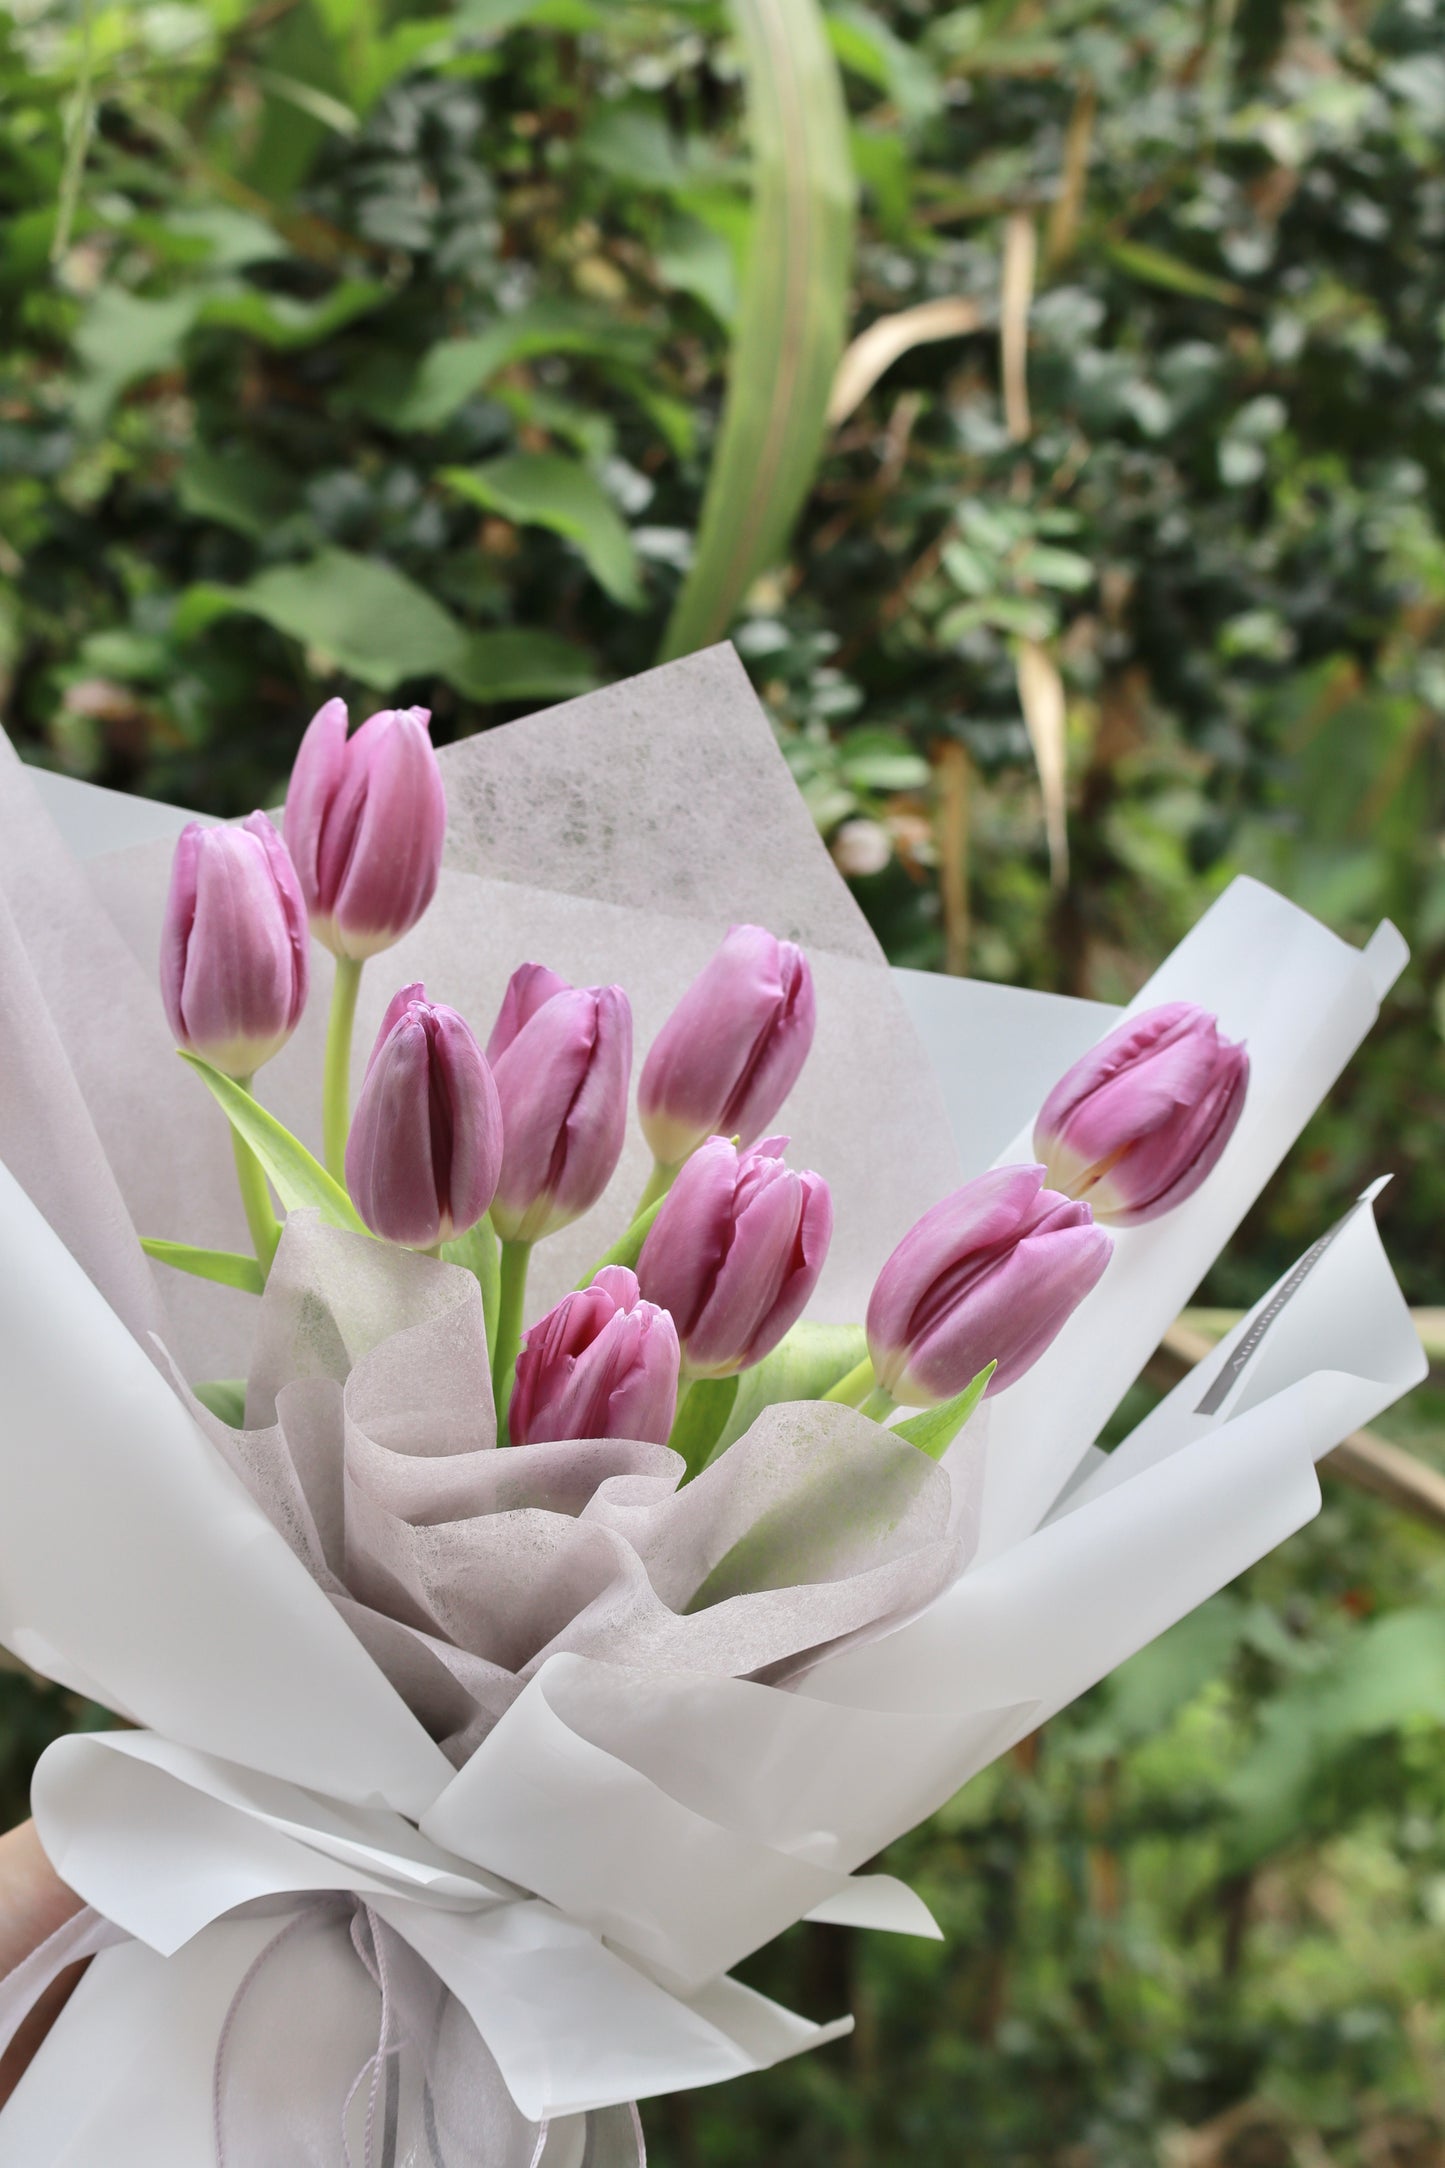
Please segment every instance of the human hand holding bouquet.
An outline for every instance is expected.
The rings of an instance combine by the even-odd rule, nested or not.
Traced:
[[[0,1450],[0,1635],[145,1728],[60,1743],[37,1773],[36,1816],[50,1855],[93,1906],[51,1961],[111,1942],[0,2124],[0,2168],[39,2168],[77,2140],[66,2070],[101,2043],[108,2159],[276,2158],[277,2119],[306,2117],[319,2160],[565,2161],[587,2117],[596,2158],[636,2158],[632,2098],[760,2066],[828,2036],[726,1979],[736,1960],[800,1916],[931,1932],[916,1898],[858,1867],[1024,1731],[1299,1523],[1317,1500],[1310,1460],[1408,1383],[1420,1360],[1367,1212],[1357,1213],[1120,1449],[1090,1457],[1092,1436],[1368,1022],[1391,967],[1387,940],[1362,958],[1244,883],[1169,963],[1126,1023],[958,985],[906,986],[931,1032],[959,1032],[943,1074],[962,1115],[960,1167],[907,1019],[781,776],[766,728],[723,657],[707,657],[434,758],[419,718],[347,735],[344,710],[322,710],[292,783],[307,811],[294,874],[323,934],[372,966],[338,975],[326,1059],[285,968],[286,880],[253,823],[211,845],[229,912],[186,924],[182,1044],[241,1140],[251,1252],[218,1247],[241,1222],[218,1185],[221,1118],[154,1035],[142,1060],[118,1028],[63,1155],[33,1142],[62,1119],[90,1043],[52,990],[62,1065],[22,1075],[0,1118],[0,1153],[23,1182],[0,1191],[0,1330],[16,1441]],[[98,865],[90,945],[118,980],[153,946],[164,866],[151,848]],[[126,1211],[142,1220],[177,1304],[168,1321],[132,1274]],[[146,2128],[116,2054],[166,2072],[165,2136]],[[362,869],[394,818],[404,879],[364,910]],[[350,1115],[340,1054],[359,999],[377,1039]],[[639,1130],[630,1120],[633,1009],[640,1043]],[[5,1000],[42,931],[22,932]]]

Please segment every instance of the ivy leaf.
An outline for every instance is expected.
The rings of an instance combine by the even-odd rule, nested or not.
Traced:
[[[368,1232],[341,1186],[289,1131],[238,1084],[195,1055],[182,1051],[180,1058],[199,1074],[236,1130],[258,1159],[287,1212],[314,1208],[328,1225],[361,1235]]]
[[[142,1237],[141,1246],[147,1255],[173,1269],[259,1296],[264,1291],[265,1279],[261,1266],[253,1255],[200,1248],[159,1239]]]
[[[982,1399],[997,1366],[996,1360],[979,1372],[961,1393],[937,1407],[926,1410],[893,1427],[893,1435],[903,1438],[934,1460],[940,1460]]]

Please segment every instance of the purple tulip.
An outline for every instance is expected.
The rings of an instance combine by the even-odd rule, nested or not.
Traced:
[[[510,1436],[513,1446],[580,1439],[623,1439],[665,1444],[673,1424],[677,1400],[680,1358],[677,1332],[669,1313],[640,1298],[637,1277],[625,1267],[603,1267],[589,1287],[567,1296],[528,1332],[518,1361],[510,1414]]]
[[[554,995],[572,991],[567,981],[544,965],[526,961],[514,971],[508,983],[499,1013],[488,1041],[486,1051],[488,1061],[494,1065],[537,1011]]]
[[[817,1017],[811,970],[802,950],[754,925],[736,925],[673,1012],[648,1053],[637,1095],[642,1129],[660,1165],[678,1165],[709,1135],[736,1136],[744,1147],[752,1144],[774,1119],[795,1082],[810,1049]]]
[[[369,718],[349,740],[346,704],[333,698],[317,712],[306,732],[294,764],[285,807],[285,831],[316,937],[336,954],[359,962],[393,945],[418,922],[432,900],[438,882],[446,824],[445,792],[424,709],[382,711]]]
[[[1220,1036],[1215,1017],[1189,1003],[1177,1002],[1151,1009],[1119,1026],[1070,1069],[1046,1100],[1034,1132],[1034,1148],[1054,1186],[1070,1196],[1087,1199],[1097,1220],[1120,1225],[1138,1224],[1162,1215],[1192,1196],[1218,1162],[1241,1116],[1248,1086],[1249,1062],[1245,1048]]]
[[[305,903],[285,845],[267,817],[258,810],[238,826],[186,825],[176,845],[162,935],[160,978],[165,1011],[178,1043],[233,1078],[248,1078],[286,1043],[302,1016],[309,987],[309,952]]]
[[[347,1184],[359,1214],[373,1232],[391,1243],[428,1249],[470,1229],[486,1213],[495,1189],[502,1153],[502,1121],[496,1086],[474,1035],[457,1011],[428,1001],[420,983],[401,988],[388,1007],[369,1062],[348,1139],[345,1164]]]
[[[502,1167],[493,1209],[493,1224],[504,1241],[533,1243],[581,1216],[600,1198],[617,1166],[625,1137],[632,1057],[632,1018],[628,999],[620,987],[576,989],[536,964],[523,964],[513,976],[488,1046],[502,1108],[504,1143]]]
[[[881,1270],[870,1301],[866,1323],[868,1346],[878,1384],[896,1401],[917,1407],[941,1403],[962,1391],[991,1360],[998,1364],[987,1391],[997,1393],[1020,1378],[1040,1357],[1103,1273],[1113,1249],[1112,1238],[1094,1225],[1089,1206],[1044,1188],[1045,1168],[1032,1164],[994,1170],[965,1185],[924,1215],[904,1237]]]
[[[762,1360],[797,1321],[813,1292],[827,1254],[834,1221],[830,1190],[820,1175],[788,1169],[781,1160],[786,1138],[769,1138],[741,1154],[726,1137],[705,1141],[685,1164],[647,1236],[637,1267],[643,1295],[670,1311],[682,1342],[684,1371],[693,1377],[726,1376]]]

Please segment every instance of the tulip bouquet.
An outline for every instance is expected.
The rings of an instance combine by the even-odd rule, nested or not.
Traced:
[[[1369,1023],[1403,953],[1391,928],[1360,955],[1252,883],[1231,890],[1121,1019],[1085,1004],[889,974],[816,841],[731,656],[720,650],[436,755],[422,710],[349,721],[332,700],[304,734],[282,821],[212,827],[43,785],[88,862],[73,860],[13,761],[0,767],[0,1005],[14,1048],[0,1105],[0,1638],[28,1663],[113,1708],[131,1728],[59,1741],[40,1762],[33,1797],[42,1841],[87,1908],[0,1988],[0,2038],[77,1956],[96,1962],[0,2121],[0,2168],[70,2161],[598,2166],[642,2158],[636,2099],[761,2067],[835,2034],[744,1990],[729,1968],[797,1919],[935,1933],[910,1891],[859,1866],[1025,1732],[1304,1520],[1318,1502],[1312,1461],[1419,1376],[1421,1356],[1365,1204],[1346,1214],[1189,1381],[1109,1455],[1093,1444],[1112,1408]]]

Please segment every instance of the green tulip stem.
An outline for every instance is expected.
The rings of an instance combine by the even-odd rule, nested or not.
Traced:
[[[871,1357],[865,1355],[861,1362],[821,1396],[823,1400],[856,1408],[862,1405],[875,1386],[875,1377]]]
[[[885,1422],[894,1411],[898,1404],[884,1388],[876,1386],[862,1403],[860,1412],[880,1424]]]
[[[356,1007],[363,964],[360,960],[338,955],[329,1018],[323,1077],[323,1128],[325,1165],[335,1180],[345,1185],[345,1158],[350,1122],[350,1070]]]
[[[269,1271],[280,1237],[280,1227],[271,1203],[265,1174],[258,1159],[237,1130],[232,1126],[231,1134],[238,1185],[256,1258],[264,1274]],[[251,1097],[251,1078],[236,1080],[241,1088]]]
[[[634,1223],[664,1199],[675,1181],[683,1161],[669,1166],[655,1159],[651,1173],[640,1197],[633,1216]]]
[[[577,1284],[579,1291],[591,1285],[600,1271],[606,1267],[620,1265],[635,1269],[648,1234],[661,1209],[664,1199],[659,1197],[636,1217],[623,1235],[600,1257]]]
[[[516,1362],[521,1342],[526,1285],[531,1249],[530,1242],[503,1240],[500,1253],[500,1288],[492,1375],[499,1445],[507,1443],[507,1419],[515,1377]]]

